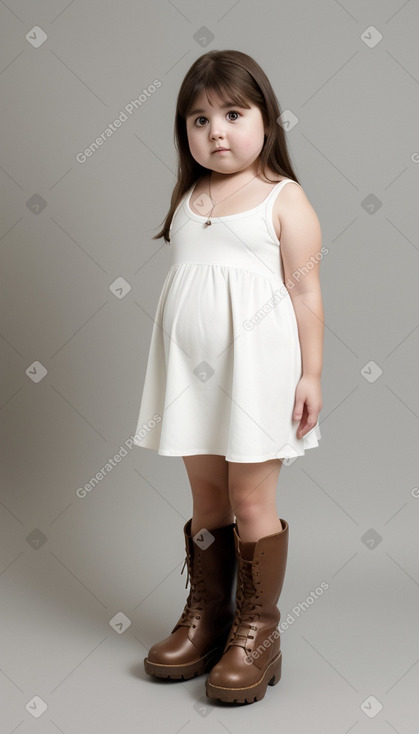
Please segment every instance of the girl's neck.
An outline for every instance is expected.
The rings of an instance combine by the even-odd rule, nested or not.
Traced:
[[[255,163],[247,168],[233,173],[224,174],[216,171],[209,171],[208,178],[211,184],[211,188],[215,189],[227,186],[231,183],[236,186],[243,185],[249,181],[260,175],[261,172],[259,163]]]

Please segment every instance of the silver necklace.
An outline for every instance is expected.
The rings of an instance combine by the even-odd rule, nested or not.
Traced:
[[[213,205],[208,215],[208,217],[205,223],[206,226],[210,226],[212,223],[210,219],[212,213],[215,206],[229,198],[236,193],[246,186],[252,181],[256,178],[257,178],[259,174],[258,174],[241,187],[221,201],[216,204],[213,199],[211,195],[211,176],[210,174],[209,185],[209,197]]]

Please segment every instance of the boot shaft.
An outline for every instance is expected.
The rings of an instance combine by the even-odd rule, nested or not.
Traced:
[[[234,530],[235,552],[239,563],[251,563],[253,583],[257,592],[262,594],[266,604],[273,606],[277,605],[283,586],[287,562],[289,534],[289,527],[287,522],[281,518],[282,531],[259,539],[256,543],[251,561],[243,561],[242,551],[246,545],[239,537],[236,527]]]
[[[226,600],[227,597],[233,599],[232,588],[237,571],[237,562],[235,550],[234,531],[235,523],[205,532],[200,531],[192,538],[190,531],[192,520],[191,518],[184,527],[186,560],[189,558],[188,570],[190,575],[194,575],[199,569],[204,579],[205,593],[212,599]]]
[[[188,574],[185,586],[190,582],[190,588],[183,612],[173,629],[172,634],[180,626],[189,626],[188,636],[199,646],[205,646],[208,640],[222,635],[231,624],[235,611],[235,585],[237,569],[233,531],[235,523],[209,531],[212,536],[204,534],[204,542],[201,548],[199,533],[194,541],[190,531],[192,518],[184,525],[185,547],[186,555],[182,573],[186,563]]]

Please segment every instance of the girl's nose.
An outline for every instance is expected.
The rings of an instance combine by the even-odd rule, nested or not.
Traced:
[[[214,139],[213,140],[226,137],[224,133],[218,125],[217,127],[210,130],[210,139]]]
[[[210,124],[209,129],[209,134],[211,139],[219,138],[220,137],[224,137],[225,134],[222,123],[218,122],[214,122]]]

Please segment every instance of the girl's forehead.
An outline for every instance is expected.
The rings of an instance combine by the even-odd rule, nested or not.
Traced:
[[[228,91],[227,89],[220,93],[212,89],[208,89],[204,88],[198,93],[194,97],[191,101],[189,108],[191,110],[198,107],[201,108],[222,108],[234,104],[239,104],[248,106],[252,105],[243,95]]]

